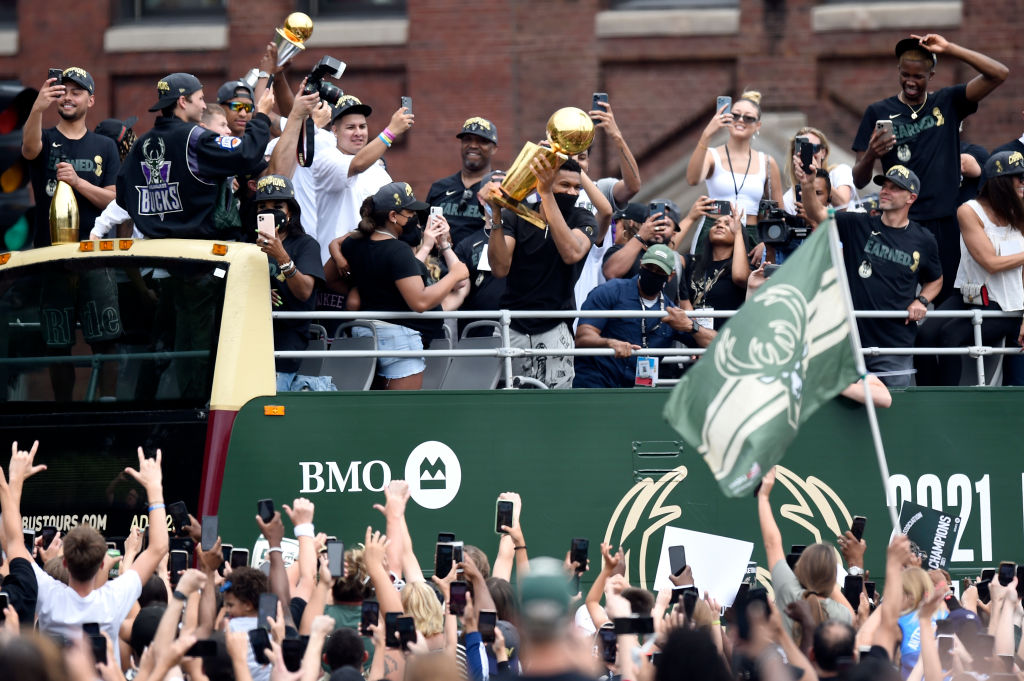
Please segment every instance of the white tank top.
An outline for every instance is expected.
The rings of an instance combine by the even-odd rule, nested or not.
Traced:
[[[728,165],[720,156],[716,148],[710,148],[710,152],[715,160],[712,174],[706,181],[709,198],[717,200],[727,200],[738,202],[741,209],[749,216],[757,214],[759,203],[765,192],[765,183],[767,171],[767,160],[764,152],[757,152],[759,170],[749,175],[743,173],[747,166],[747,159],[732,158],[734,172],[729,172]],[[782,197],[772,197],[778,202]]]
[[[961,257],[955,280],[954,287],[958,288],[967,283],[982,283],[987,286],[990,301],[998,302],[1003,311],[1019,311],[1024,309],[1024,282],[1022,282],[1022,266],[995,273],[988,273],[971,255],[961,235],[960,242]],[[990,220],[983,207],[975,200],[966,202],[980,219],[985,233],[995,248],[997,255],[1004,256],[1024,252],[1024,235],[1018,230],[1008,225],[996,225]]]

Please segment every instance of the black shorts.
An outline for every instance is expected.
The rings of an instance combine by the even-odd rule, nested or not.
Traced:
[[[68,272],[63,276],[47,278],[42,284],[40,298],[40,313],[45,344],[53,348],[66,348],[75,345],[75,325],[80,323],[84,339],[89,343],[113,340],[123,335],[119,307],[117,286],[112,269],[95,269],[77,273]]]

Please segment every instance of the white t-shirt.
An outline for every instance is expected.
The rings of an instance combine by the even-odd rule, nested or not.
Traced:
[[[271,668],[271,665],[261,665],[256,662],[251,645],[247,647],[247,662],[253,681],[269,681]],[[241,632],[245,633],[257,628],[257,617],[236,617],[229,619],[229,630],[233,632]],[[266,654],[270,654],[269,648]]]
[[[120,626],[141,593],[142,586],[138,573],[132,570],[94,590],[84,598],[78,595],[72,588],[53,578],[32,562],[38,585],[38,598],[36,608],[40,631],[51,634],[59,634],[71,640],[80,638],[82,623],[99,623],[101,631],[107,634],[113,644],[114,655],[120,663],[118,640]]]
[[[613,244],[612,230],[609,226],[602,242],[593,244],[585,259],[583,268],[574,288],[574,292],[577,309],[581,309],[583,303],[591,291],[606,280],[603,274],[603,259],[606,252]],[[610,203],[613,212],[621,208],[616,204],[613,194],[613,189],[619,179],[612,177],[598,179],[595,183],[597,187]],[[596,210],[585,191],[581,191],[575,206],[585,208],[596,215]]]
[[[355,156],[343,153],[335,147],[316,157],[312,166],[316,180],[319,218],[317,239],[321,246],[322,259],[325,264],[329,257],[328,244],[334,239],[344,235],[356,228],[360,220],[359,209],[365,198],[374,195],[378,189],[392,181],[380,159],[362,172],[349,177],[348,173],[350,165]]]
[[[829,178],[832,187],[848,186],[851,191],[850,201],[838,209],[853,210],[856,208],[859,197],[853,178],[852,169],[848,164],[840,164],[829,170]],[[795,194],[794,188],[790,187],[783,195],[783,207],[784,211],[792,215],[796,215]]]

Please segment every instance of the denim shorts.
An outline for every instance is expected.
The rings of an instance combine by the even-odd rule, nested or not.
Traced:
[[[387,323],[375,322],[377,336],[378,350],[382,351],[389,350],[411,351],[423,350],[422,337],[419,332],[406,327]],[[425,368],[425,358],[391,357],[377,357],[377,374],[386,379],[395,379],[407,377],[423,372]],[[371,332],[365,327],[356,326],[352,328],[352,336],[361,337],[371,336]]]

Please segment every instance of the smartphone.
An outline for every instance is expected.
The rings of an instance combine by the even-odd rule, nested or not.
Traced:
[[[404,95],[401,99],[401,107],[405,109],[407,114],[413,114],[412,98]]]
[[[177,550],[171,550],[170,555],[168,568],[170,573],[170,577],[172,585],[176,585],[181,575],[180,573],[188,569],[188,552]]]
[[[497,615],[496,611],[480,611],[478,615],[478,630],[481,636],[482,641],[486,643],[493,643],[495,640],[495,634],[494,632],[497,621]]]
[[[276,228],[274,215],[267,213],[257,213],[257,232],[267,236],[272,236],[276,234]],[[264,522],[270,522],[265,520]]]
[[[331,577],[336,578],[344,577],[344,543],[337,541],[329,542],[326,543],[328,562],[328,566]]]
[[[894,136],[894,125],[892,120],[877,120],[875,124],[875,129],[881,131],[881,132],[890,136]]]
[[[627,635],[634,634],[641,635],[653,633],[654,629],[652,617],[645,617],[633,616],[624,618],[616,618],[613,620],[614,626],[614,630],[617,635]]]
[[[42,541],[42,548],[47,550],[57,534],[57,528],[53,526],[45,526],[40,529],[40,534]],[[108,548],[110,543],[108,541]]]
[[[875,598],[875,593],[876,585],[874,581],[864,581],[863,585],[869,600],[874,602]]]
[[[716,99],[716,113],[720,112],[728,114],[732,104],[732,100],[731,96],[718,96]]]
[[[94,659],[97,664],[101,663],[106,665],[107,661],[107,640],[101,635],[90,634],[89,639]]]
[[[23,535],[24,545],[30,554],[34,553],[36,532],[33,530],[23,530]]]
[[[281,643],[281,648],[282,656],[286,669],[291,672],[296,672],[300,671],[302,665],[302,661],[307,645],[307,641],[300,638],[294,639],[284,639]]]
[[[454,581],[450,584],[449,605],[451,614],[460,616],[464,614],[466,605],[468,586],[465,581]]]
[[[800,557],[800,554],[790,553],[786,555],[786,560],[787,564],[791,570],[794,569]]]
[[[989,587],[990,583],[990,579],[983,579],[976,583],[979,600],[983,603],[988,603],[991,599],[990,591]]]
[[[452,559],[454,564],[462,563],[464,560],[464,542],[460,541],[454,541],[452,544]]]
[[[994,578],[996,573],[996,568],[984,568],[981,573],[981,580],[990,580]]]
[[[397,618],[396,622],[399,640],[399,644],[402,650],[407,650],[410,643],[415,642],[416,638],[416,632],[414,620],[411,616],[403,616]]]
[[[802,554],[806,548],[806,545],[792,545],[790,551],[792,553],[798,555]]]
[[[589,539],[583,538],[573,538],[571,542],[570,559],[570,563],[574,562],[578,564],[576,570],[577,574],[581,574],[587,569],[587,565],[589,546]]]
[[[258,514],[264,523],[269,523],[273,518],[275,511],[274,503],[272,499],[260,499],[257,503],[257,508]],[[274,232],[272,225],[269,233],[273,234]]]
[[[1006,673],[1013,673],[1014,669],[1015,657],[1014,655],[1009,655],[1001,654],[996,656],[997,658],[1001,660],[1003,667],[1003,671]]]
[[[847,600],[856,612],[860,602],[860,595],[863,590],[864,582],[862,575],[847,575],[844,582],[843,593]]]
[[[397,621],[402,613],[396,612],[389,612],[385,614],[385,643],[387,648],[399,648],[401,644],[398,637]]]
[[[60,84],[62,78],[63,70],[59,68],[49,68],[48,71],[47,80],[55,79],[57,82],[53,84]]]
[[[443,207],[439,206],[431,206],[429,212],[430,217],[443,217]]]
[[[748,582],[744,581],[740,583],[740,584],[736,594],[734,598],[734,602],[739,602],[746,599],[751,586]]]
[[[708,215],[721,216],[729,216],[732,212],[732,206],[730,201],[726,200],[714,200],[708,211]]]
[[[9,599],[8,594],[0,591],[0,618],[4,617],[3,616],[3,612],[9,605]]]
[[[211,516],[203,516],[201,526],[201,546],[203,551],[209,551],[215,546],[218,536],[218,530],[219,520],[217,515]]]
[[[855,516],[852,521],[850,530],[854,537],[859,541],[863,540],[863,535],[866,523],[866,517],[862,516]]]
[[[256,628],[248,631],[248,634],[255,661],[260,664],[269,664],[270,661],[265,652],[270,648],[269,634],[267,630],[263,628]]]
[[[436,544],[435,559],[435,575],[442,579],[450,573],[453,565],[454,542],[446,542]]]
[[[670,563],[670,570],[672,575],[678,576],[682,573],[686,566],[685,547],[680,545],[678,546],[670,546],[668,552]]]
[[[733,610],[736,616],[737,630],[739,635],[742,640],[749,640],[750,636],[750,625],[748,614],[749,608],[754,607],[760,607],[763,614],[767,617],[769,611],[767,603],[767,591],[762,587],[752,587],[748,592],[747,597],[745,601],[734,601]]]
[[[1014,579],[1016,572],[1016,565],[1011,562],[1001,562],[998,569],[998,580],[1001,586],[1007,586]]]
[[[175,532],[180,534],[184,529],[190,525],[190,520],[186,505],[183,501],[177,501],[168,504],[166,510],[168,515],[171,516]]]
[[[1016,576],[1018,582],[1017,587],[1018,599],[1024,599],[1024,565],[1018,565],[1016,569]]]
[[[810,172],[810,166],[813,161],[813,146],[807,137],[799,136],[795,138],[795,144],[801,163],[804,174]]]
[[[598,631],[599,636],[602,660],[609,664],[615,664],[617,653],[617,635],[614,629],[610,628],[602,628]]]
[[[455,533],[447,532],[439,532],[437,538],[437,543],[450,543],[455,541],[456,537]]]
[[[232,568],[245,567],[249,564],[249,549],[232,549],[230,555],[230,565]]]
[[[184,536],[186,537],[169,537],[169,550],[174,551],[182,551],[191,556],[193,554],[195,547],[195,542],[190,537]]]
[[[197,641],[186,651],[185,656],[190,657],[213,657],[217,655],[217,645],[215,640],[209,639],[202,639]]]
[[[258,617],[257,626],[269,630],[270,625],[267,620],[268,618],[273,619],[277,619],[278,598],[275,594],[269,593],[262,593],[259,595],[258,610]]]
[[[692,620],[694,609],[699,596],[695,587],[692,589],[687,589],[683,590],[682,598],[684,614],[688,620]]]
[[[373,636],[369,629],[370,625],[379,625],[379,602],[371,600],[363,600],[361,607],[360,634],[367,637]]]
[[[231,555],[234,549],[233,545],[227,544],[221,544],[222,558],[222,563],[218,570],[219,573],[223,575],[223,571],[224,565],[230,565],[231,559]]]
[[[593,95],[591,109],[593,111],[607,111],[605,107],[601,106],[600,102],[609,103],[608,93],[596,92]],[[596,125],[598,123],[598,119],[591,118],[592,122]]]
[[[763,272],[765,279],[769,278],[775,274],[781,266],[776,264],[766,263],[763,266]]]
[[[953,635],[938,635],[937,640],[938,652],[941,666],[943,670],[948,670],[952,668],[952,659],[953,639]]]
[[[663,217],[666,217],[667,211],[667,206],[665,202],[660,201],[650,202],[649,207],[648,216],[651,217],[659,214]]]
[[[496,509],[495,532],[499,534],[503,534],[502,526],[512,527],[513,521],[513,502],[505,500],[498,500],[496,504]]]

